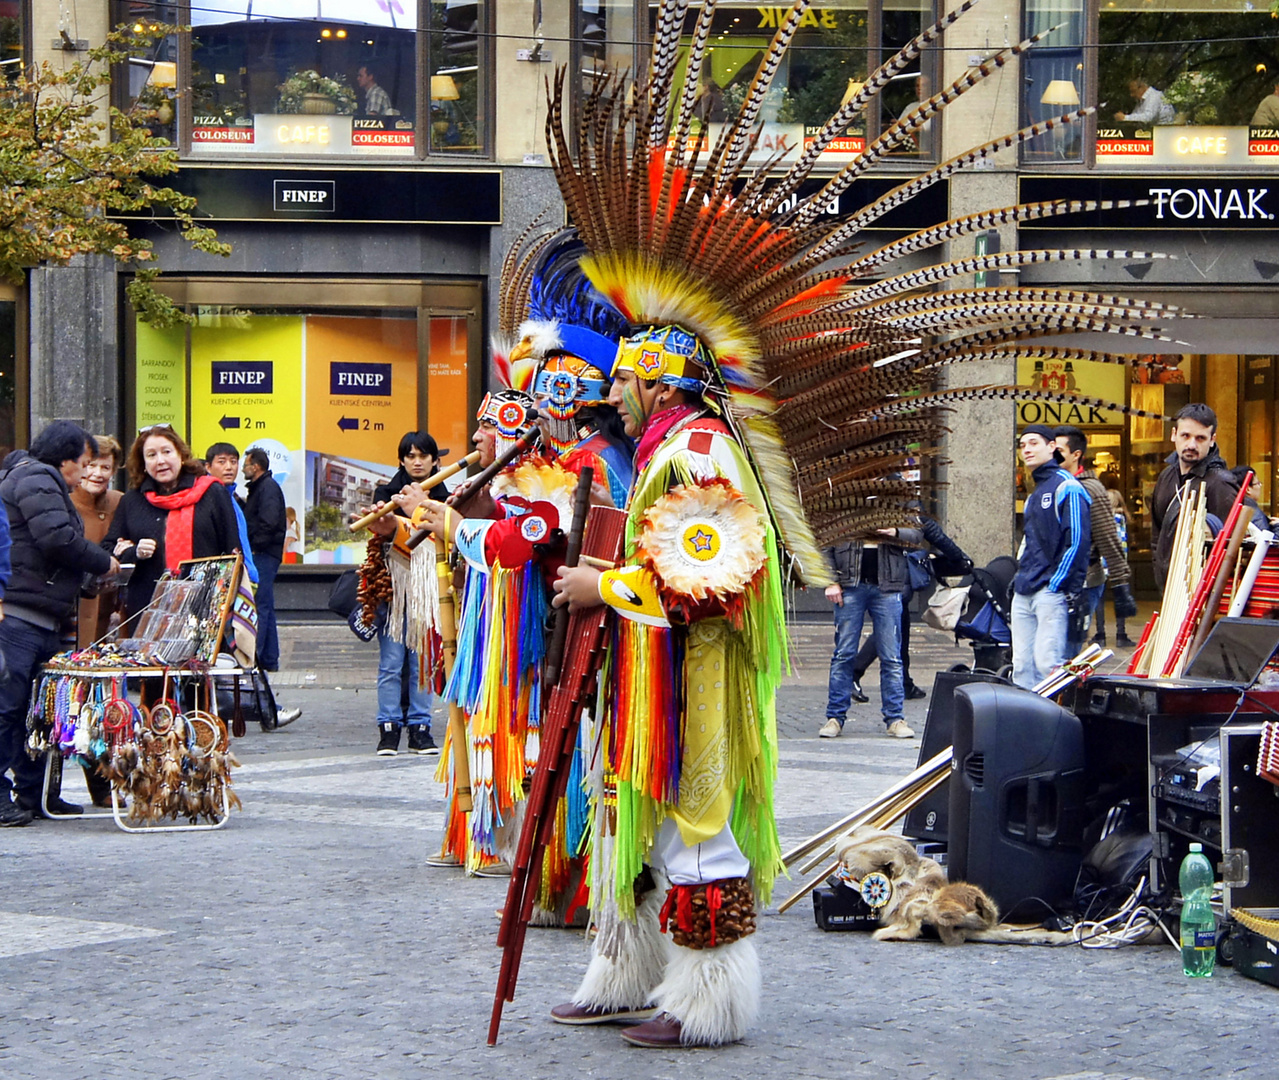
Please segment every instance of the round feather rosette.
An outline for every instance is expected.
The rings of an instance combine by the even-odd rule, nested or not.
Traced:
[[[540,502],[553,504],[560,519],[553,525],[567,530],[572,517],[573,500],[578,479],[577,475],[566,469],[557,461],[549,461],[539,457],[526,460],[514,469],[500,474],[494,481],[490,490],[495,499],[518,499],[529,505]]]
[[[728,606],[741,599],[764,569],[766,560],[766,527],[762,515],[726,480],[718,479],[696,484],[677,486],[657,500],[645,514],[637,544],[637,555],[659,578],[661,590],[668,607],[687,607],[713,598]]]

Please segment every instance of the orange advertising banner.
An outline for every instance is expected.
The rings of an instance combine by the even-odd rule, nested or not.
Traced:
[[[418,376],[416,319],[327,316],[310,315],[306,322],[306,445],[308,451],[387,466],[392,473],[397,466],[396,453],[401,435],[417,428]]]

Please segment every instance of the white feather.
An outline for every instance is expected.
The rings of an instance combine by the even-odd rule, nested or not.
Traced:
[[[540,358],[555,350],[562,349],[563,344],[559,329],[559,322],[555,320],[528,320],[520,324],[518,332],[521,342],[527,342],[530,356]]]

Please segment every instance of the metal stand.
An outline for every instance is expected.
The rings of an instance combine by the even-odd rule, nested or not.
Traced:
[[[228,823],[230,811],[226,784],[222,789],[222,811],[220,817],[212,823],[198,822],[163,824],[130,824],[122,812],[126,809],[120,793],[113,783],[111,788],[112,808],[78,814],[52,814],[47,809],[56,750],[47,750],[39,813],[49,821],[77,821],[112,818],[118,828],[127,833],[157,833],[219,830]],[[45,672],[89,678],[115,679],[124,676],[126,689],[129,677],[168,677],[180,681],[183,677],[208,678],[235,678],[237,687],[245,668],[210,668],[204,672],[187,672],[159,667],[151,668],[121,668],[101,669],[58,667],[46,667]],[[208,712],[223,721],[218,710],[217,695],[215,691],[206,702]]]

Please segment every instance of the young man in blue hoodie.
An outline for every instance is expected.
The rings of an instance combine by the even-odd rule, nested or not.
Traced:
[[[1019,555],[1019,567],[1013,583],[1012,619],[1013,681],[1020,686],[1031,689],[1068,658],[1066,648],[1070,601],[1083,590],[1091,544],[1090,498],[1081,483],[1061,467],[1062,456],[1055,444],[1055,430],[1047,424],[1032,424],[1023,429],[1018,442],[1022,459],[1036,486],[1025,501],[1023,516],[1024,535]]]

